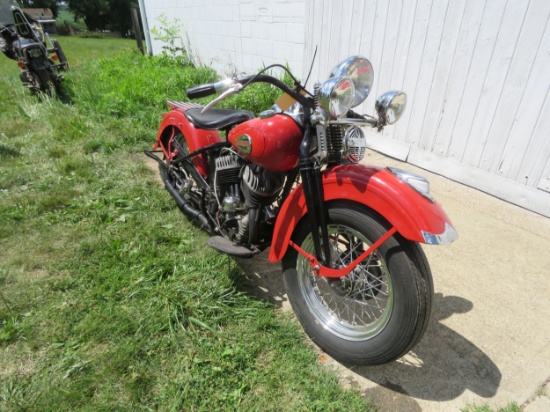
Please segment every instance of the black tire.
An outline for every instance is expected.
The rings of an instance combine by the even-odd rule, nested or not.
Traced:
[[[170,146],[171,155],[175,155],[172,160],[175,160],[189,154],[188,144],[185,137],[180,130],[176,130]],[[159,164],[159,169],[161,177],[164,182],[169,179],[170,183],[173,183],[173,178],[168,171],[167,165],[170,165],[171,160],[165,158],[165,164],[163,165]],[[169,136],[168,134],[167,137],[163,142],[164,147],[168,150]]]
[[[20,78],[24,86],[28,87],[33,95],[38,95],[41,91],[41,82],[40,77],[35,73],[30,71],[20,72]]]
[[[433,298],[433,279],[425,256],[419,245],[396,234],[385,242],[348,275],[338,280],[331,280],[314,275],[307,260],[290,247],[283,260],[284,282],[291,305],[304,329],[314,342],[334,358],[344,363],[358,365],[373,365],[387,363],[404,355],[420,340],[429,322]],[[346,266],[383,235],[390,227],[386,221],[374,212],[355,204],[347,203],[332,203],[328,208],[329,221],[328,225],[331,242],[332,260],[340,267]],[[314,253],[307,216],[298,225],[293,235],[293,241],[309,253]]]
[[[47,69],[35,71],[28,71],[30,77],[32,78],[30,87],[32,94],[40,96],[43,95],[51,97],[55,96],[56,89],[54,81],[52,81],[50,73]]]
[[[170,145],[171,154],[173,158],[165,160],[164,164],[159,164],[159,170],[161,178],[164,183],[168,182],[177,189],[180,194],[186,198],[196,210],[200,209],[201,200],[203,196],[196,188],[200,187],[200,182],[197,181],[181,167],[171,167],[170,163],[189,154],[189,147],[185,137],[180,130],[175,130],[175,134]],[[169,134],[163,141],[164,148],[168,149]],[[192,187],[186,186],[185,180],[189,186],[191,179],[193,182]]]

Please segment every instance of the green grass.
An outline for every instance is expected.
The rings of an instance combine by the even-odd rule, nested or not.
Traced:
[[[241,269],[226,257],[204,246],[208,236],[187,222],[144,164],[142,151],[152,147],[166,99],[183,99],[185,88],[217,77],[209,68],[195,69],[165,58],[148,58],[128,51],[105,60],[71,58],[71,41],[61,39],[74,68],[67,74],[65,103],[56,99],[36,99],[23,89],[16,76],[0,72],[0,275],[0,411],[163,411],[196,410],[283,411],[374,410],[357,392],[342,390],[335,374],[319,366],[315,352],[307,345],[299,326],[266,302],[249,295]],[[256,112],[267,107],[278,94],[270,87],[252,89],[238,97]],[[105,45],[106,40],[74,40],[86,54],[100,56],[106,52],[91,50],[91,44]]]
[[[495,410],[486,405],[481,405],[483,406],[469,406],[463,409],[462,408],[462,412],[495,412]],[[515,403],[512,403],[507,406],[502,408],[497,409],[496,412],[521,412],[522,409]]]
[[[137,49],[136,40],[112,38],[104,38],[100,39],[92,38],[83,39],[75,36],[64,36],[54,35],[50,38],[56,38],[59,42],[69,62],[71,69],[76,68],[91,61],[115,56],[125,50]],[[17,78],[20,71],[17,65],[16,61],[9,59],[0,53],[0,73]]]

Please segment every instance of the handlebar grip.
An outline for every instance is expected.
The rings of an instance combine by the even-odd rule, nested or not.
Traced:
[[[214,86],[215,85],[211,83],[209,84],[205,84],[186,89],[186,93],[189,99],[191,99],[209,96],[215,94],[216,94],[216,90]]]
[[[236,82],[241,84],[242,85],[246,84],[247,83],[257,75],[247,75],[239,78],[235,79]]]

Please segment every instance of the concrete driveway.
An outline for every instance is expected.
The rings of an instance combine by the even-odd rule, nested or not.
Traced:
[[[338,370],[344,385],[353,386],[372,398],[382,411],[459,411],[467,405],[488,405],[496,409],[514,401],[528,412],[550,411],[550,389],[545,389],[550,373],[550,219],[538,215],[447,179],[369,151],[366,162],[386,166],[397,166],[420,174],[430,179],[433,194],[449,215],[460,235],[460,239],[448,246],[424,246],[431,265],[435,284],[435,307],[432,320],[423,339],[411,353],[395,362],[383,366],[348,369],[322,354],[320,361]],[[266,252],[254,259],[240,262],[251,281],[253,292],[288,309],[280,272],[280,266],[267,264]]]
[[[488,405],[496,410],[514,401],[527,412],[550,412],[550,271],[550,219],[546,218],[444,178],[407,164],[370,152],[364,162],[385,166],[400,167],[427,177],[431,183],[433,194],[449,215],[460,235],[457,241],[447,246],[423,246],[433,273],[435,288],[435,305],[432,320],[421,342],[406,356],[390,364],[374,367],[347,368],[320,352],[320,362],[337,370],[344,385],[358,388],[364,394],[372,398],[381,411],[458,411],[468,405]],[[285,295],[280,266],[269,264],[266,251],[253,259],[237,261],[249,278],[249,293],[273,302],[284,310],[292,311]],[[156,171],[156,163],[146,158],[146,163]]]

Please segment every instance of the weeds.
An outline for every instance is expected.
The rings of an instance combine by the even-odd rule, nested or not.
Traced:
[[[189,62],[192,62],[183,40],[183,25],[179,19],[175,19],[170,21],[166,15],[162,14],[156,19],[160,22],[160,27],[155,27],[150,30],[154,40],[162,42],[163,44],[162,48],[165,55],[175,59],[178,58],[190,59]]]
[[[91,62],[67,73],[66,90],[73,102],[69,105],[52,98],[40,102],[25,93],[16,81],[5,77],[0,84],[0,125],[0,353],[0,411],[33,410],[56,411],[99,410],[365,410],[365,403],[359,395],[341,389],[334,374],[321,370],[313,351],[304,344],[300,328],[266,302],[254,298],[240,289],[238,267],[228,276],[227,257],[205,248],[206,235],[187,222],[141,161],[140,152],[151,147],[166,100],[184,100],[186,87],[216,79],[215,73],[207,68],[196,69],[168,57],[151,58],[128,52],[113,58]],[[268,107],[278,94],[268,87],[240,95],[245,108],[256,112]]]
[[[466,408],[462,409],[462,412],[494,412],[496,411],[495,410],[486,405],[482,405],[484,406],[467,406]],[[501,408],[500,408],[495,412],[521,412],[522,409],[515,403],[511,403],[505,407]]]

